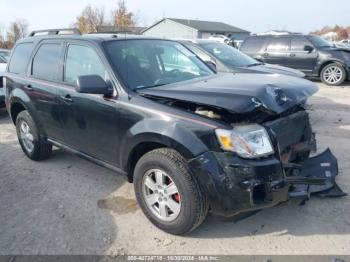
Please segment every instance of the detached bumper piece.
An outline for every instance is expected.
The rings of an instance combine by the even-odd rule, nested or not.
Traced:
[[[336,184],[335,179],[338,174],[338,165],[336,157],[332,153],[329,148],[321,154],[314,157],[308,159],[302,164],[304,165],[285,164],[283,168],[289,169],[293,169],[292,176],[287,176],[285,180],[292,185],[291,190],[289,194],[291,198],[304,197],[309,198],[311,194],[316,195],[322,197],[340,197],[347,196],[347,193],[343,192],[340,187]]]

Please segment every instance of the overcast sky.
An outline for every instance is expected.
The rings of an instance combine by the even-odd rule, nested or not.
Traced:
[[[140,25],[150,25],[161,18],[166,17],[208,20],[225,22],[244,29],[254,32],[263,32],[272,29],[277,29],[294,31],[299,32],[307,32],[318,29],[325,25],[350,25],[350,0],[319,0],[315,1],[309,0],[216,0],[203,0],[199,1],[191,0],[126,0],[127,5],[130,10],[138,14]],[[109,17],[111,7],[116,6],[118,0],[0,0],[0,27],[7,27],[11,22],[17,18],[24,18],[28,20],[31,30],[49,28],[66,27],[73,23],[76,17],[87,4],[99,7],[103,5]]]

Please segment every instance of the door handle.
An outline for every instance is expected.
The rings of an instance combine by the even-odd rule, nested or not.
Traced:
[[[293,57],[297,56],[296,55],[295,53],[292,53],[288,56]]]
[[[34,91],[34,87],[33,89],[32,85],[28,84],[23,86],[25,87],[24,88],[28,91]]]
[[[61,98],[64,102],[68,103],[72,103],[73,101],[72,97],[68,94],[64,96],[61,96]]]
[[[263,56],[264,57],[268,57],[270,55],[268,53],[264,53]]]

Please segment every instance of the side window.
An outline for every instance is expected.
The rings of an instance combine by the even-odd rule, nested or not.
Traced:
[[[17,74],[25,74],[29,60],[30,57],[34,47],[34,43],[21,43],[16,46],[9,65],[9,72]]]
[[[66,60],[65,67],[64,81],[70,84],[76,84],[77,77],[84,75],[100,75],[104,80],[106,77],[106,71],[104,66],[96,52],[91,48],[87,46],[77,45],[69,45],[68,48]]]
[[[277,52],[289,51],[290,47],[290,38],[288,37],[275,37],[277,38],[272,38],[269,43],[266,51]]]
[[[240,49],[243,52],[259,52],[264,44],[266,39],[267,38],[262,37],[258,38],[259,37],[252,37],[254,38],[249,38],[245,40]]]
[[[312,46],[311,42],[310,42],[304,37],[293,37],[291,41],[291,50],[294,51],[305,51],[305,46]]]
[[[40,47],[35,56],[33,60],[32,71],[32,75],[37,78],[41,79],[54,81],[58,81],[62,80],[61,71],[62,63],[61,65],[62,51],[62,46],[59,44],[44,44],[40,46]]]

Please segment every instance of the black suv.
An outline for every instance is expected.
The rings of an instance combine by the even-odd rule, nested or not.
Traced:
[[[251,36],[245,40],[240,49],[241,51],[262,62],[281,65],[303,71],[308,77],[320,77],[323,82],[328,85],[339,85],[350,78],[350,49],[343,48],[339,48],[318,36],[311,35],[291,34],[285,35],[271,35]]]
[[[47,36],[36,36],[35,31],[29,37],[16,44],[5,75],[6,107],[16,127],[19,142],[24,152],[30,159],[38,161],[48,158],[54,145],[77,154],[100,165],[107,167],[126,175],[134,185],[137,200],[145,215],[158,227],[173,234],[182,234],[192,230],[201,224],[209,210],[216,215],[229,216],[273,206],[294,197],[306,200],[311,192],[335,188],[334,179],[337,173],[336,159],[327,151],[317,158],[307,158],[315,143],[308,116],[303,106],[308,97],[317,91],[317,86],[309,81],[293,77],[255,74],[216,74],[201,60],[179,43],[170,40],[101,34],[80,36],[75,30],[72,35],[60,35],[60,30],[50,30]],[[327,161],[327,165],[320,165],[319,161]]]

